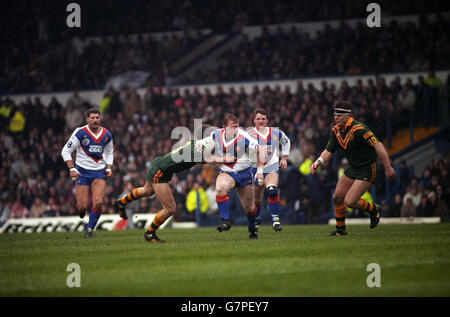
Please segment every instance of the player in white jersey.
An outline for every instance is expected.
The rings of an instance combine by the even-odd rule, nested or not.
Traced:
[[[231,222],[229,212],[229,203],[228,192],[236,186],[242,207],[248,219],[248,224],[249,236],[252,240],[258,238],[255,222],[256,207],[254,203],[254,180],[255,176],[251,169],[250,154],[255,152],[257,159],[259,169],[257,171],[256,177],[262,181],[262,160],[259,159],[259,147],[255,139],[251,138],[246,132],[239,128],[239,119],[230,113],[224,116],[223,124],[223,128],[216,130],[211,134],[211,139],[216,143],[216,155],[220,156],[231,155],[235,158],[233,162],[224,164],[220,166],[220,173],[216,180],[216,198],[222,222],[216,229],[220,232],[231,229]]]
[[[279,187],[278,189],[279,170],[284,171],[287,167],[287,158],[290,152],[290,141],[283,131],[272,127],[268,127],[268,115],[266,110],[262,108],[258,108],[253,113],[253,120],[255,127],[248,132],[254,138],[258,140],[258,144],[267,146],[267,150],[264,162],[263,176],[265,181],[258,183],[255,192],[255,204],[257,207],[256,221],[258,225],[260,221],[260,210],[263,196],[265,191],[269,207],[272,218],[272,225],[274,230],[280,232],[282,228],[279,215],[280,204]],[[281,146],[281,161],[279,157],[280,144]]]
[[[88,226],[86,228],[85,237],[92,237],[96,225],[101,214],[106,184],[105,177],[112,177],[113,153],[113,142],[111,133],[105,128],[100,126],[101,120],[101,115],[98,109],[92,108],[87,111],[86,118],[87,125],[76,129],[72,134],[69,140],[63,148],[61,154],[70,172],[70,176],[75,183],[76,204],[81,218],[83,218],[90,205],[89,194],[92,193],[92,206],[90,210]],[[73,161],[72,154],[76,150],[75,164]]]

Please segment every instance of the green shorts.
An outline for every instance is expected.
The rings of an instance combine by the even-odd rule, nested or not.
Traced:
[[[157,157],[152,162],[150,167],[147,172],[146,177],[146,181],[152,183],[167,183],[172,179],[173,173],[167,173],[164,168],[165,167],[161,166],[160,161],[162,157]]]
[[[374,184],[376,179],[377,167],[377,162],[373,162],[369,164],[361,167],[356,168],[349,166],[345,169],[344,174],[348,177],[352,179],[356,179],[364,181],[368,181]]]

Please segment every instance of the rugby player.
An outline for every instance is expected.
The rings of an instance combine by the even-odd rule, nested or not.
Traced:
[[[328,235],[335,236],[347,235],[345,223],[346,207],[355,208],[370,214],[370,229],[375,228],[379,222],[381,207],[377,204],[372,204],[360,197],[375,183],[377,168],[377,157],[384,167],[386,177],[389,181],[396,177],[396,173],[390,164],[390,160],[384,145],[378,140],[374,134],[365,124],[355,120],[352,116],[352,106],[348,101],[337,102],[334,108],[334,118],[336,125],[332,128],[327,146],[310,168],[311,173],[314,174],[319,166],[323,164],[327,164],[336,150],[340,147],[344,152],[349,164],[340,178],[336,186],[333,198],[336,222],[336,230]]]
[[[101,115],[99,110],[95,108],[90,108],[86,114],[86,119],[87,125],[75,129],[70,138],[63,148],[61,154],[69,170],[69,174],[75,184],[76,205],[79,212],[79,216],[83,218],[91,203],[89,197],[92,192],[92,205],[89,215],[89,221],[85,233],[85,237],[89,238],[93,236],[93,232],[101,214],[106,184],[105,178],[112,176],[113,155],[114,149],[112,135],[108,130],[100,125],[101,121]],[[75,164],[72,158],[72,153],[76,151]]]
[[[290,152],[290,141],[283,131],[272,127],[268,127],[268,115],[266,110],[262,108],[257,108],[253,113],[253,122],[255,127],[248,132],[252,137],[258,140],[258,144],[267,146],[267,151],[264,159],[263,182],[255,187],[255,205],[257,206],[256,221],[258,225],[260,221],[260,210],[263,196],[265,192],[272,218],[272,226],[274,230],[280,232],[282,228],[279,215],[280,203],[280,198],[278,185],[279,171],[284,171],[287,167],[287,158]],[[279,145],[281,145],[281,159],[279,159]],[[256,173],[256,167],[253,166],[254,173]]]

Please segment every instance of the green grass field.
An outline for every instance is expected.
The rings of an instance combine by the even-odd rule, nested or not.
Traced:
[[[259,240],[249,240],[246,227],[233,227],[230,232],[219,233],[212,227],[197,229],[165,229],[160,231],[159,236],[167,240],[166,244],[148,244],[143,238],[143,230],[113,231],[96,231],[94,239],[85,239],[80,232],[61,233],[0,234],[0,296],[123,296],[168,297],[242,297],[367,296],[450,296],[450,223],[421,225],[380,225],[374,231],[363,225],[348,226],[349,235],[344,237],[328,237],[324,235],[334,227],[323,225],[299,226],[286,225],[281,233],[276,233],[268,226],[261,227]],[[70,273],[66,271],[68,263],[78,263],[81,269],[81,288],[69,288],[65,282]],[[381,287],[369,288],[365,282],[370,273],[366,269],[369,263],[379,263],[381,270]]]

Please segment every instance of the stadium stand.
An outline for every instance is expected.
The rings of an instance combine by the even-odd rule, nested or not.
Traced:
[[[330,217],[330,195],[337,178],[340,156],[318,175],[310,176],[307,168],[326,144],[332,120],[329,106],[337,100],[348,99],[355,105],[357,119],[367,123],[391,151],[399,176],[395,183],[383,182],[383,170],[379,171],[379,181],[372,191],[373,199],[383,204],[384,216],[436,216],[448,221],[450,202],[449,165],[448,156],[448,112],[449,80],[443,81],[436,76],[433,69],[449,69],[448,16],[442,15],[434,22],[421,21],[417,26],[410,24],[404,27],[394,22],[385,26],[379,36],[361,26],[351,30],[343,24],[337,29],[327,27],[314,39],[306,39],[300,30],[273,34],[263,31],[262,37],[240,43],[237,50],[228,50],[218,61],[220,68],[215,77],[200,73],[196,78],[184,78],[189,83],[259,79],[273,79],[276,85],[255,86],[247,93],[238,82],[227,92],[219,86],[215,94],[193,88],[164,86],[164,61],[173,60],[209,36],[195,31],[209,28],[215,32],[238,30],[244,25],[264,25],[280,23],[330,19],[361,18],[366,12],[348,0],[337,5],[332,1],[300,3],[279,2],[273,9],[269,1],[234,1],[226,6],[220,1],[193,1],[175,10],[167,10],[174,1],[154,1],[151,5],[130,12],[120,7],[106,7],[98,19],[104,23],[89,22],[95,27],[74,32],[79,38],[103,37],[101,41],[87,41],[81,53],[73,46],[70,32],[65,30],[59,34],[49,27],[42,37],[36,37],[34,22],[25,23],[21,37],[5,37],[0,64],[0,130],[0,226],[9,218],[77,215],[74,204],[73,188],[59,154],[64,142],[76,126],[82,124],[84,111],[92,105],[78,93],[77,89],[103,89],[109,77],[130,70],[144,70],[160,75],[147,82],[145,91],[127,87],[105,91],[102,101],[98,104],[104,115],[104,125],[113,133],[115,145],[114,177],[107,182],[107,207],[132,184],[142,185],[150,161],[172,149],[171,128],[185,125],[193,130],[193,118],[202,118],[205,123],[221,127],[221,116],[228,111],[238,115],[243,125],[251,125],[248,115],[256,106],[266,107],[274,120],[271,124],[279,127],[290,137],[293,148],[288,170],[280,179],[282,214],[291,223],[325,223]],[[193,217],[186,206],[187,196],[196,183],[208,193],[214,192],[215,169],[205,166],[177,175],[172,181],[173,192],[178,208],[176,221],[190,221]],[[351,86],[343,76],[338,85],[324,77],[319,88],[298,79],[296,89],[282,88],[275,80],[330,74],[361,75]],[[435,12],[437,8],[448,8],[448,2],[441,1],[425,6],[426,2],[397,1],[389,9],[391,15]],[[426,168],[398,159],[431,140],[435,141],[439,153],[428,159]],[[365,81],[362,74],[386,71],[399,72],[417,70],[429,72],[416,80],[395,78],[389,82],[382,77]],[[42,13],[44,29],[59,7],[47,10],[45,1],[29,10],[18,2],[15,13],[27,17]],[[55,98],[43,104],[38,94],[31,94],[22,102],[16,102],[13,93],[53,92],[58,91],[74,91],[71,97],[62,101]],[[160,206],[152,200],[144,199],[132,207],[135,213],[157,211]],[[164,33],[159,38],[144,36],[120,36],[139,33],[176,31],[187,30],[193,33]],[[237,219],[242,216],[236,194],[231,194],[231,215]],[[98,7],[87,3],[81,6],[91,16]],[[218,217],[212,201],[207,216]],[[163,13],[164,19],[147,19],[145,15],[156,16]],[[218,18],[211,22],[210,11],[218,12]],[[115,24],[107,23],[113,16],[121,20]],[[353,43],[348,38],[350,33],[360,40]],[[241,72],[251,63],[250,72]],[[104,40],[106,36],[113,36],[112,42]],[[251,5],[255,7],[255,13],[249,14]],[[13,16],[3,20],[10,23]]]

